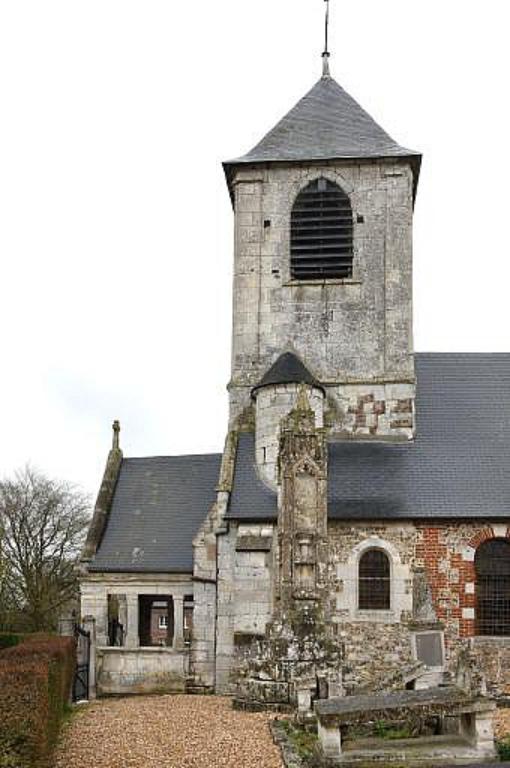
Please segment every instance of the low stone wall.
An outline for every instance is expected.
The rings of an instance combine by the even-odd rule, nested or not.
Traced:
[[[184,691],[188,669],[188,652],[180,652],[167,648],[143,648],[131,649],[112,647],[97,648],[97,679],[98,695],[138,694],[159,693],[175,693]]]

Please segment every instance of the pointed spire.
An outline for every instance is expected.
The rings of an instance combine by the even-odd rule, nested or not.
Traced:
[[[414,179],[413,192],[415,196],[421,163],[421,154],[398,145],[373,119],[330,75],[329,24],[329,0],[324,0],[326,4],[325,35],[325,46],[322,56],[322,76],[309,92],[247,154],[223,163],[231,198],[234,203],[234,178],[237,167],[246,164],[277,162],[310,162],[318,160],[347,160],[389,158],[399,157],[407,159],[411,163]]]
[[[112,427],[113,433],[112,446],[112,450],[116,450],[116,451],[120,450],[120,443],[119,439],[120,431],[120,423],[118,420],[114,420]]]

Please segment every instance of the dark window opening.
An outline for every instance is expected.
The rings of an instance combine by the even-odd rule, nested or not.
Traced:
[[[390,563],[386,554],[380,550],[372,549],[364,553],[359,562],[359,591],[358,595],[359,599],[358,604],[360,610],[390,610]]]
[[[330,279],[342,279],[352,277],[353,252],[353,216],[349,196],[337,185],[323,177],[312,182],[303,189],[296,198],[291,215],[291,278],[299,280]]]
[[[174,628],[173,602],[171,596],[162,595],[164,596],[139,595],[139,642],[141,647],[162,646],[171,647],[173,642]]]
[[[475,560],[476,584],[476,630],[478,635],[503,636],[510,635],[510,542],[505,539],[492,539],[481,544],[476,551]]]

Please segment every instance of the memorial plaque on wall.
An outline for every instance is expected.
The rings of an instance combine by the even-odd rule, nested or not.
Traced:
[[[442,633],[437,631],[435,632],[429,632],[417,633],[415,636],[417,659],[422,662],[428,667],[439,667],[444,665]]]

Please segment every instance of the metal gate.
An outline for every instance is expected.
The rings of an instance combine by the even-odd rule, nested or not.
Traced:
[[[89,699],[89,681],[90,659],[90,632],[75,624],[74,634],[76,639],[77,647],[76,651],[77,655],[76,659],[77,663],[75,675],[73,684],[72,697],[73,702]]]

